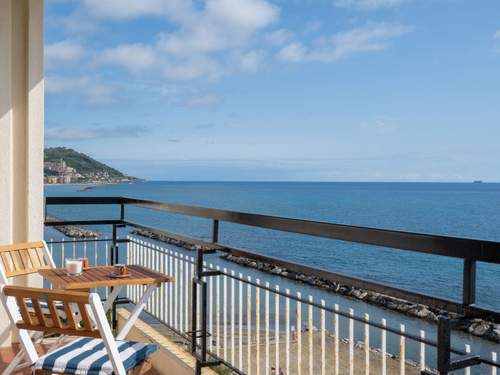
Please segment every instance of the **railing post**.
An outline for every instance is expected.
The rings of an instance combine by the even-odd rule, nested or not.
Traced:
[[[122,220],[122,222],[125,218],[125,207],[124,203],[121,203],[120,206],[120,220]]]
[[[109,259],[109,264],[112,265],[116,264],[117,260],[116,258],[117,252],[115,249],[117,248],[117,228],[116,224],[112,224],[112,245],[110,246]]]
[[[211,335],[208,333],[207,318],[207,284],[203,277],[210,277],[219,275],[221,272],[210,270],[204,272],[203,265],[204,265],[203,256],[204,250],[201,248],[197,250],[197,259],[194,277],[192,279],[192,291],[191,295],[192,299],[191,308],[191,332],[189,332],[191,336],[191,351],[196,360],[195,375],[201,375],[202,367],[207,367],[219,365],[221,361],[207,361],[207,338]],[[200,315],[200,328],[198,328],[198,302],[201,302]],[[200,301],[198,301],[198,287],[202,287],[200,291],[201,295]],[[198,347],[197,340],[200,339],[200,353],[197,352]]]
[[[437,352],[437,368],[439,375],[447,375],[449,371],[450,364],[451,346],[451,327],[449,318],[443,316],[439,316],[438,319],[437,344],[438,345]]]
[[[452,372],[480,364],[481,360],[479,356],[475,355],[468,355],[452,360],[451,359],[451,322],[449,318],[444,316],[439,316],[438,319],[437,342],[437,370],[439,375],[447,375]],[[433,373],[426,370],[422,370],[421,375],[429,375]]]
[[[110,249],[110,264],[113,265],[117,263],[118,263],[118,253],[117,232],[117,228],[116,224],[113,224],[112,229],[112,245]],[[113,329],[116,329],[117,325],[117,320],[116,301],[114,301],[112,305],[112,325]],[[110,287],[110,292],[112,292],[114,288]]]
[[[471,259],[464,259],[463,280],[463,304],[468,306],[475,304],[476,296],[476,261]]]
[[[217,243],[219,238],[219,221],[215,219],[213,220],[212,231],[212,243]]]
[[[197,253],[197,261],[195,270],[195,274],[192,280],[192,291],[191,296],[192,300],[191,307],[191,351],[193,355],[196,353],[197,343],[197,331],[198,327],[197,316],[198,292],[198,285],[202,278],[203,266],[203,250],[198,248]]]

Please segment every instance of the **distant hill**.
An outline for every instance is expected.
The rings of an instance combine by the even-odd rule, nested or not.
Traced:
[[[99,182],[103,183],[118,182],[135,182],[140,181],[140,179],[126,175],[119,171],[105,164],[98,161],[83,153],[78,152],[70,148],[62,147],[55,147],[44,149],[44,169],[46,182],[50,183]]]

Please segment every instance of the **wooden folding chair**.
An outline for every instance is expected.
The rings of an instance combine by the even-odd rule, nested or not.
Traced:
[[[55,268],[55,264],[45,241],[36,241],[38,242],[22,243],[0,246],[0,284],[12,284],[13,277],[27,275],[37,273],[39,269]],[[7,375],[14,371],[23,359],[24,354],[21,350],[15,357],[3,373],[3,375]],[[66,319],[66,313],[59,303],[56,307],[61,319]],[[40,306],[43,313],[48,315],[50,312],[47,304],[41,304]],[[34,306],[30,304],[27,305],[28,310],[31,314],[35,314]],[[42,338],[38,336],[38,341]]]
[[[35,375],[62,374],[89,375],[125,375],[129,373],[140,374],[147,369],[148,363],[146,359],[159,348],[155,344],[143,343],[121,340],[115,340],[99,296],[94,293],[58,291],[48,289],[1,285],[0,297],[3,304],[8,313],[12,326],[17,332],[23,347],[28,356],[30,364],[35,371]],[[80,337],[40,357],[35,349],[34,345],[28,333],[29,330],[61,334]],[[63,322],[56,310],[55,303],[62,303],[69,319]],[[44,314],[41,309],[41,302],[45,302],[49,305],[50,315]],[[76,307],[79,311],[81,320],[76,320],[71,312]],[[27,306],[28,301],[34,306],[35,315],[29,312]]]
[[[46,241],[37,241],[39,242],[22,243],[10,245],[4,245],[0,246],[0,282],[4,284],[11,284],[11,279],[16,276],[28,275],[30,274],[37,273],[39,269],[55,268],[54,262],[45,242]]]

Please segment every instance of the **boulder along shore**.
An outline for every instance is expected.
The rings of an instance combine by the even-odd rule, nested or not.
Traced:
[[[83,228],[71,225],[60,225],[51,227],[68,237],[75,238],[99,238],[99,232],[93,230],[83,229]],[[59,221],[59,219],[51,216],[46,217],[51,221]]]

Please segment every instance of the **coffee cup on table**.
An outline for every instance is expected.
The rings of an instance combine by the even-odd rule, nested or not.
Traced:
[[[65,261],[65,267],[68,274],[72,276],[76,276],[81,274],[82,272],[82,261],[83,260],[79,259],[66,258]]]
[[[88,258],[82,257],[84,258],[80,258],[80,259],[82,262],[82,268],[85,269],[89,268],[89,262]]]
[[[115,264],[114,267],[114,274],[119,276],[126,275],[127,273],[126,265],[124,264]]]

